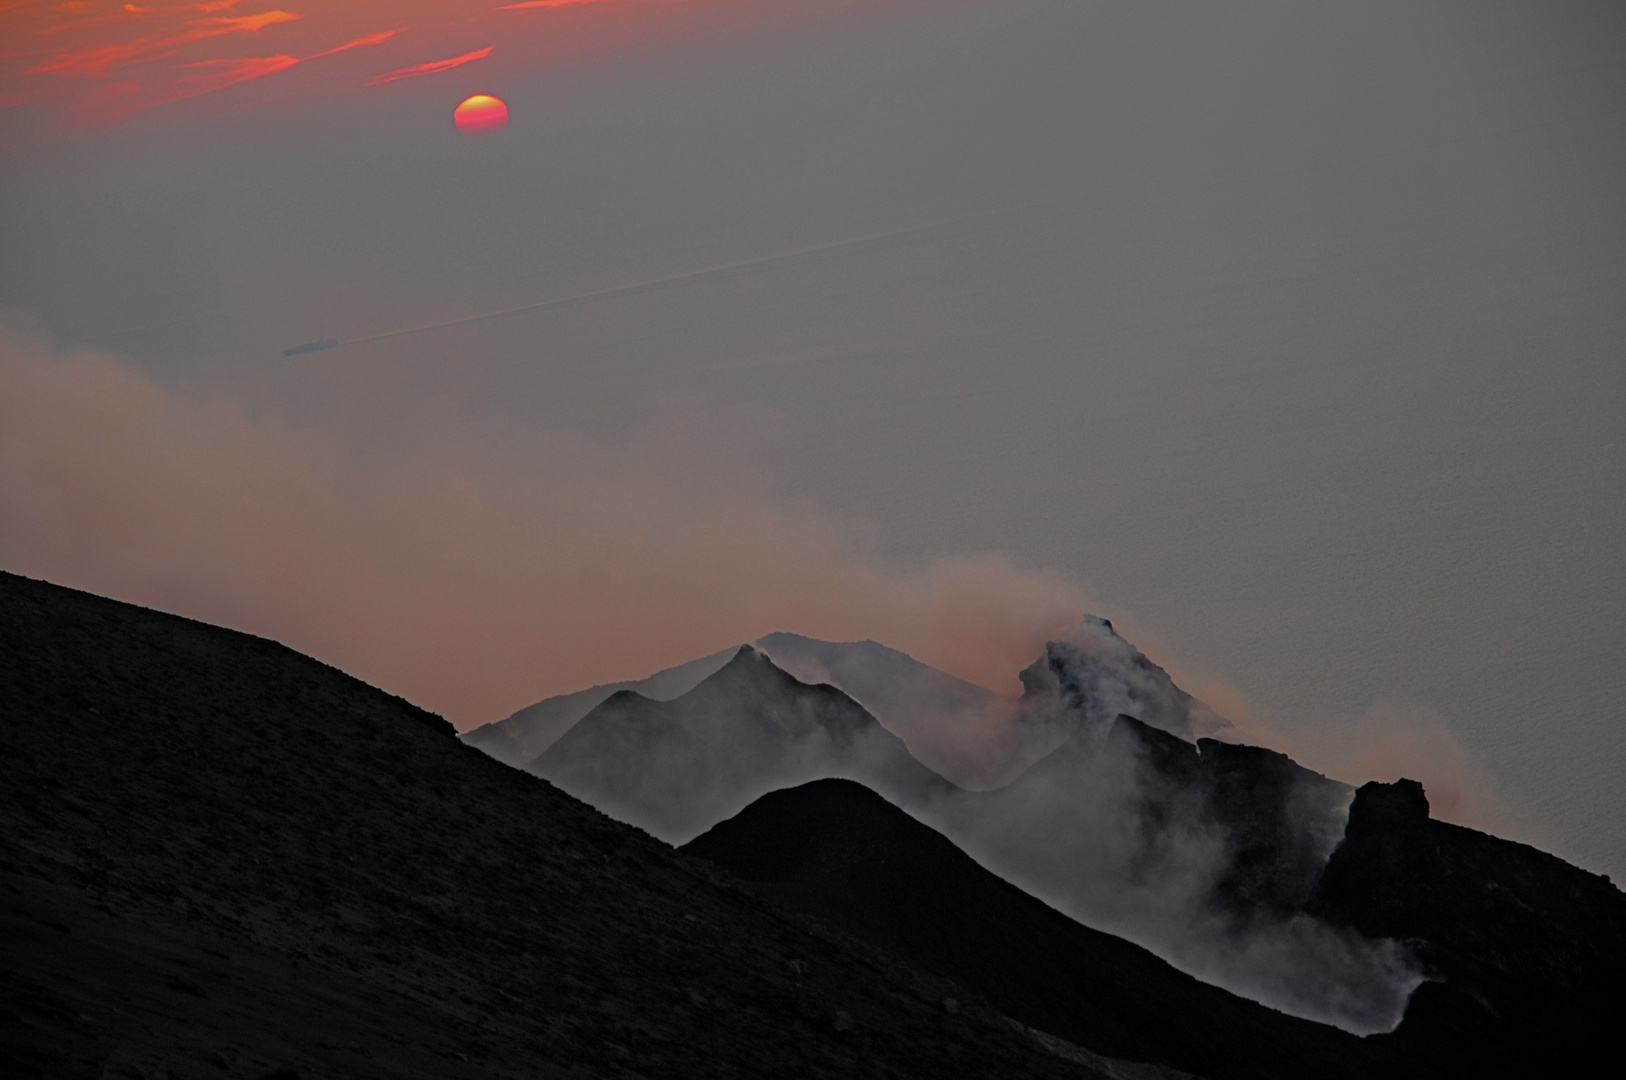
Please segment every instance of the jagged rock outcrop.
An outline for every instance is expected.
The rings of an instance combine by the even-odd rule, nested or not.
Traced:
[[[855,782],[823,780],[762,796],[739,814],[714,826],[681,849],[721,866],[776,900],[817,915],[985,998],[1018,1020],[1108,1056],[1161,1065],[1210,1078],[1395,1077],[1406,1071],[1369,1054],[1362,1040],[1332,1028],[1283,1015],[1182,974],[1143,948],[1081,925],[981,867],[945,837]]]
[[[1423,964],[1429,980],[1418,988],[1398,1030],[1381,1038],[1442,1075],[1521,1076],[1585,1075],[1614,1052],[1613,1032],[1626,991],[1626,897],[1610,882],[1529,846],[1430,818],[1426,794],[1419,783],[1404,779],[1391,784],[1367,783],[1356,792],[1344,835],[1305,906],[1308,913],[1366,935],[1403,939]]]

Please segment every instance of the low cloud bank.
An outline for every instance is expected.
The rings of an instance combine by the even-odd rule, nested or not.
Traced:
[[[649,462],[612,459],[495,461],[470,455],[414,461],[382,460],[327,434],[252,415],[231,401],[159,385],[109,355],[60,349],[12,327],[0,336],[0,567],[270,636],[448,716],[461,728],[496,719],[541,697],[664,667],[781,629],[832,639],[877,638],[969,681],[1014,693],[1012,676],[1087,606],[1075,588],[1052,576],[1020,570],[997,556],[946,559],[911,568],[887,566],[858,554],[838,523],[781,507],[734,484],[701,480]]]

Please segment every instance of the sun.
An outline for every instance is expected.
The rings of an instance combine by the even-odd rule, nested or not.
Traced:
[[[502,100],[494,96],[483,94],[468,97],[459,104],[454,113],[454,121],[458,130],[464,134],[475,135],[498,131],[507,125],[509,117],[508,108]]]

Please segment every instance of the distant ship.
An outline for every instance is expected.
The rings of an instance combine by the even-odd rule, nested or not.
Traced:
[[[288,357],[317,352],[335,348],[339,345],[339,340],[330,338],[326,338],[294,346],[283,351],[283,356]]]

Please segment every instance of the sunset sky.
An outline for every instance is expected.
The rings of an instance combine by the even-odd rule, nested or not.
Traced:
[[[1122,0],[686,0],[0,3],[0,567],[269,635],[473,727],[550,694],[649,672],[778,630],[882,641],[1003,691],[1055,632],[1089,609],[1110,617],[1195,692],[1263,739],[1347,780],[1421,775],[1443,813],[1545,846],[1596,870],[1626,874],[1626,424],[1626,9],[1607,2],[1151,3]],[[458,133],[452,111],[472,93],[505,100],[510,123],[479,139]],[[285,357],[285,348],[330,337],[339,348]]]
[[[0,34],[7,46],[0,58],[1,105],[20,111],[12,123],[35,137],[59,134],[63,128],[113,125],[147,111],[215,95],[248,82],[273,81],[206,103],[210,108],[233,109],[270,101],[304,101],[308,106],[334,105],[359,92],[484,61],[473,78],[499,79],[580,52],[585,45],[560,41],[583,33],[583,20],[563,9],[605,3],[620,8],[612,19],[591,18],[585,33],[601,46],[606,40],[624,45],[648,38],[654,27],[626,27],[627,16],[663,23],[663,9],[683,0],[539,0],[503,5],[422,0],[325,0],[281,7],[235,0],[136,4],[89,0],[54,4],[15,0],[0,7]]]

